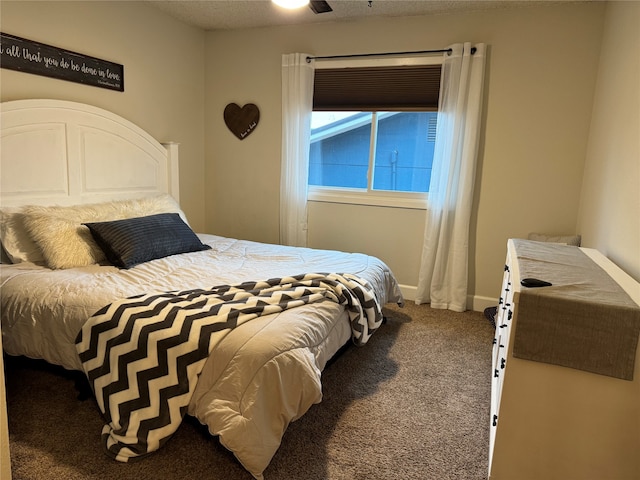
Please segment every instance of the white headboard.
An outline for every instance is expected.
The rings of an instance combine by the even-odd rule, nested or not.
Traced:
[[[28,204],[51,205],[69,205],[128,199],[168,192],[179,202],[178,145],[174,143],[161,144],[141,128],[114,113],[89,105],[67,101],[34,99],[3,102],[0,106],[1,139],[0,144],[0,206],[16,206]]]

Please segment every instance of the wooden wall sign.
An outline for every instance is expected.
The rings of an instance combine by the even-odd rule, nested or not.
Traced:
[[[65,80],[118,91],[124,91],[124,66],[119,64],[37,42],[0,32],[0,67],[8,69]]]
[[[254,104],[250,103],[241,107],[234,103],[230,103],[225,107],[224,114],[224,119],[226,124],[229,129],[238,139],[243,140],[255,129],[259,121],[260,115],[259,108]]]

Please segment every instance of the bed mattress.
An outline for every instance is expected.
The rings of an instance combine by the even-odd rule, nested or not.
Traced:
[[[8,354],[39,358],[75,371],[83,369],[76,351],[75,341],[82,326],[96,311],[108,304],[123,298],[156,292],[177,291],[308,273],[350,273],[366,280],[373,289],[380,305],[390,302],[401,303],[402,297],[397,282],[384,262],[368,255],[273,245],[200,234],[201,240],[213,248],[204,251],[167,257],[142,264],[127,270],[98,265],[64,270],[54,270],[28,263],[1,266],[3,347]],[[327,361],[352,337],[348,316],[343,306],[329,300],[259,317],[228,331],[204,364],[187,412],[199,419],[238,459],[255,478],[261,478],[279,444],[288,424],[303,415],[311,405],[322,400],[321,372]]]

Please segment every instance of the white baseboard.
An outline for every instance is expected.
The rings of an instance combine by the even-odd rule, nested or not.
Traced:
[[[498,299],[489,297],[477,296],[473,296],[469,295],[467,299],[467,304],[470,309],[476,311],[483,312],[486,308],[498,305]]]
[[[486,308],[498,305],[498,300],[497,298],[469,295],[467,298],[467,307],[474,311],[482,312]],[[405,301],[415,301],[417,294],[417,286],[405,285],[399,285]]]
[[[405,300],[406,301],[415,301],[417,294],[417,286],[404,285],[400,284],[399,286]]]

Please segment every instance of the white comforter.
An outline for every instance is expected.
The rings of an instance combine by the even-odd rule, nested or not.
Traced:
[[[120,298],[146,293],[208,287],[310,272],[353,273],[367,280],[375,289],[380,305],[390,302],[402,303],[402,297],[395,279],[386,265],[377,258],[364,255],[262,244],[200,234],[202,241],[212,246],[212,250],[169,257],[139,265],[127,271],[109,266],[97,266],[55,271],[31,264],[2,265],[2,329],[4,350],[9,354],[40,358],[69,369],[82,370],[75,346],[75,339],[83,323],[100,308]],[[194,415],[230,450],[254,477],[259,479],[279,446],[283,434],[289,422],[298,418],[322,398],[320,374],[327,361],[351,336],[348,316],[342,306],[326,301],[260,317],[231,330],[211,354],[204,367],[189,406],[189,414]]]

